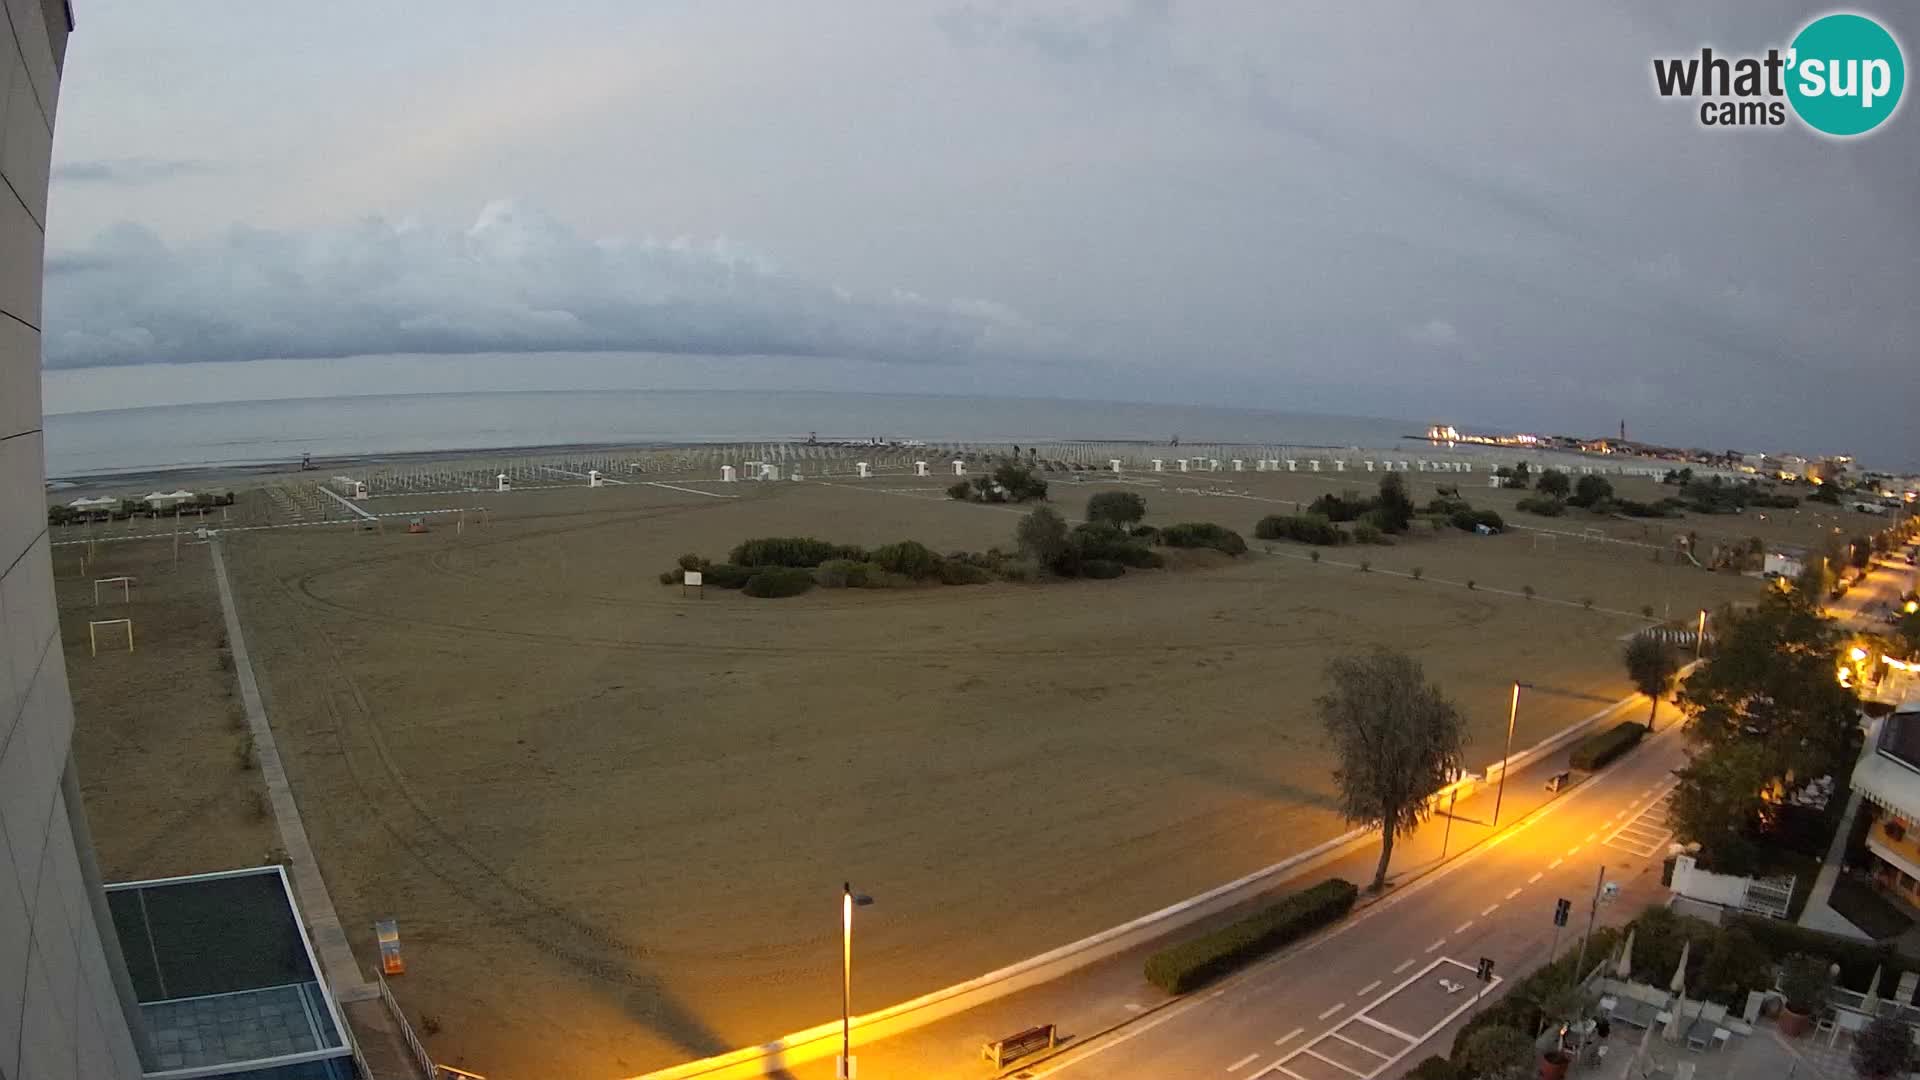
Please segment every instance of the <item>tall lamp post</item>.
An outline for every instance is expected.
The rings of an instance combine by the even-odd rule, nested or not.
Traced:
[[[850,883],[843,883],[843,1039],[842,1052],[836,1066],[836,1080],[854,1080],[855,1066],[850,1051],[851,948],[854,907],[871,905],[875,902],[871,896],[853,893]]]
[[[1509,721],[1501,765],[1500,779],[1496,795],[1496,804],[1493,815],[1492,827],[1497,827],[1504,794],[1504,786],[1507,775],[1512,743],[1517,717],[1517,707],[1521,688],[1532,688],[1532,684],[1515,680],[1512,685]]]
[[[1703,607],[1699,612],[1699,619],[1696,640],[1696,660],[1703,658],[1704,642],[1704,635],[1708,612]]]

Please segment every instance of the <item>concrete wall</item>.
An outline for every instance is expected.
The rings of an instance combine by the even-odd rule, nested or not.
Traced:
[[[60,73],[70,23],[60,0],[5,0],[0,35],[0,307],[0,1080],[138,1078],[140,1068],[123,1006],[124,968],[116,979],[117,942],[103,941],[98,915],[103,909],[69,755],[73,715],[59,637],[44,511],[40,367],[41,282],[50,152]]]
[[[1674,893],[1696,900],[1738,910],[1743,905],[1751,878],[1717,874],[1700,869],[1691,857],[1682,855],[1676,858],[1670,887]]]

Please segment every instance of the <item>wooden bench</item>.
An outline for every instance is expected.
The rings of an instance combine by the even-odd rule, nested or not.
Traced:
[[[997,1067],[1040,1049],[1052,1049],[1056,1043],[1056,1028],[1052,1023],[1029,1028],[1010,1036],[983,1044],[982,1057]]]

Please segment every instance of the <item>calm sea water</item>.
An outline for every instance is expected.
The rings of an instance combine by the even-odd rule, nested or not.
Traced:
[[[1426,425],[1407,421],[1202,407],[1035,399],[793,392],[612,390],[359,396],[181,405],[48,415],[45,422],[48,474],[61,477],[156,469],[268,463],[297,460],[304,452],[320,457],[600,443],[633,444],[798,439],[817,432],[822,439],[870,437],[938,441],[1165,440],[1176,435],[1186,442],[1245,442],[1313,446],[1391,446]]]

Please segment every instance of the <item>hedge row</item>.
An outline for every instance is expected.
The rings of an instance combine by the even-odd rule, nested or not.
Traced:
[[[867,561],[868,554],[857,546],[840,545],[808,537],[767,537],[747,540],[735,547],[730,554],[728,562],[742,566],[767,567],[813,567],[832,559]]]
[[[743,590],[746,595],[762,598],[778,598],[799,595],[811,589],[815,583],[812,571],[806,568],[773,566],[762,568],[747,580]]]
[[[1627,721],[1585,739],[1576,745],[1569,758],[1569,764],[1574,768],[1586,771],[1593,771],[1603,767],[1637,745],[1647,733],[1646,724]]]
[[[1478,526],[1486,526],[1494,532],[1504,531],[1504,521],[1497,512],[1490,510],[1480,510],[1462,509],[1450,514],[1448,520],[1454,527],[1463,531],[1474,532]]]
[[[1183,993],[1269,953],[1343,917],[1351,908],[1359,892],[1353,883],[1334,878],[1290,896],[1254,914],[1198,938],[1164,948],[1147,958],[1144,977],[1152,984],[1169,993]]]
[[[1308,513],[1293,515],[1273,515],[1262,518],[1255,526],[1256,538],[1272,540],[1288,540],[1317,545],[1338,546],[1349,542],[1353,538],[1324,515]]]
[[[1248,547],[1240,534],[1214,523],[1182,523],[1165,527],[1160,530],[1159,541],[1164,546],[1188,548],[1211,548],[1232,556],[1244,554]]]
[[[1841,965],[1840,984],[1862,990],[1866,988],[1875,967],[1884,967],[1882,986],[1896,986],[1902,974],[1909,971],[1920,971],[1920,961],[1900,953],[1891,945],[1876,945],[1848,940],[1777,920],[1742,914],[1732,914],[1726,917],[1726,927],[1745,929],[1776,961],[1794,953],[1808,953]]]

